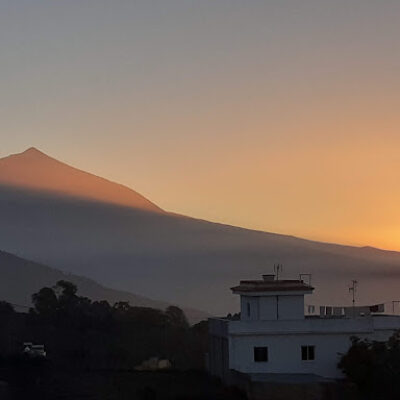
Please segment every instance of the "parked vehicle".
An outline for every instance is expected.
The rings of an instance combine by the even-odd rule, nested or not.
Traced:
[[[24,342],[23,345],[24,348],[23,353],[28,356],[31,357],[35,357],[46,358],[47,355],[45,350],[45,346],[42,344],[34,344],[31,342]]]

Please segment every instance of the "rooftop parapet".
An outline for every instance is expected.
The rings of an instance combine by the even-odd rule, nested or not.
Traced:
[[[295,292],[312,292],[314,289],[311,285],[305,284],[303,280],[273,280],[264,278],[263,280],[242,280],[239,285],[231,288],[233,293],[249,293],[272,292],[292,291]]]

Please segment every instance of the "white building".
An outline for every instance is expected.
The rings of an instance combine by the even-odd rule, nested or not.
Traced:
[[[298,380],[304,378],[342,378],[341,372],[337,367],[340,355],[346,353],[351,344],[350,338],[354,336],[376,340],[387,340],[400,326],[400,317],[391,315],[373,315],[355,317],[337,316],[322,317],[318,316],[304,316],[304,296],[312,293],[313,288],[300,280],[275,280],[274,275],[264,275],[263,280],[251,281],[241,281],[240,285],[232,288],[233,293],[240,295],[241,312],[238,320],[223,318],[210,318],[209,323],[210,346],[209,353],[209,369],[212,374],[228,381],[233,371],[249,374],[253,379],[278,378],[283,376],[287,379]]]

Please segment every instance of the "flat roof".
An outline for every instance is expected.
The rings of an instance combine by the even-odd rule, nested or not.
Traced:
[[[305,284],[303,280],[242,280],[239,285],[231,288],[232,292],[245,292],[249,293],[264,292],[295,291],[311,291],[315,289],[312,286]]]

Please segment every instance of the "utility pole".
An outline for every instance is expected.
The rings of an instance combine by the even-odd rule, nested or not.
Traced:
[[[350,291],[352,294],[352,300],[353,314],[353,318],[355,318],[355,294],[357,290],[358,281],[356,280],[352,280],[352,285],[349,289],[349,293]]]

